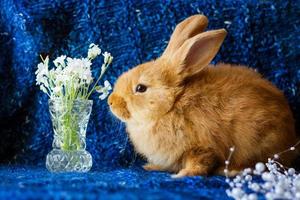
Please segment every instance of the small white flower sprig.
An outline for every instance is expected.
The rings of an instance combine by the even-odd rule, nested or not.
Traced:
[[[39,85],[41,90],[48,95],[50,99],[54,99],[61,98],[69,100],[82,99],[88,99],[92,93],[95,89],[100,94],[99,98],[102,100],[108,96],[109,92],[112,88],[110,83],[106,79],[104,82],[104,86],[99,86],[98,84],[101,79],[111,63],[112,63],[113,58],[110,53],[106,52],[103,53],[104,61],[101,67],[101,72],[98,78],[92,86],[93,80],[91,69],[92,62],[91,61],[101,54],[101,50],[97,45],[93,43],[89,45],[88,53],[86,58],[71,58],[64,55],[57,58],[53,61],[54,67],[49,70],[49,59],[48,55],[44,60],[41,56],[42,62],[38,64],[38,68],[35,73],[36,75],[36,84]]]
[[[295,151],[297,146],[300,144],[299,140],[295,145],[279,153],[274,154],[273,158],[269,158],[266,164],[260,162],[255,165],[255,169],[248,168],[243,170],[241,173],[231,180],[229,178],[229,174],[228,167],[230,163],[230,160],[234,151],[234,148],[230,148],[230,153],[228,158],[225,162],[225,167],[224,172],[226,177],[226,181],[229,185],[230,189],[226,190],[227,195],[237,200],[254,200],[258,199],[259,195],[263,195],[266,199],[270,200],[277,199],[283,199],[300,200],[300,174],[296,172],[294,168],[287,168],[281,164],[278,160],[280,155],[291,151]],[[257,182],[253,182],[253,176],[258,176],[263,181]]]

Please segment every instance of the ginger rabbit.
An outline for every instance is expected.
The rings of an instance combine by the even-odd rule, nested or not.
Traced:
[[[260,74],[246,67],[227,64],[210,65],[211,60],[215,57],[227,33],[224,29],[204,31],[209,21],[202,15],[195,15],[186,19],[177,25],[172,35],[169,43],[162,56],[155,60],[139,65],[120,76],[108,101],[111,111],[126,124],[128,134],[137,152],[146,158],[148,162],[143,168],[147,170],[160,170],[175,173],[174,177],[205,175],[222,171],[231,146],[235,146],[235,152],[231,161],[230,170],[240,170],[244,168],[253,166],[256,162],[265,161],[274,154],[287,148],[296,141],[293,117],[287,101],[282,92],[268,81],[262,78]],[[282,158],[285,164],[289,164],[294,156],[287,156]]]

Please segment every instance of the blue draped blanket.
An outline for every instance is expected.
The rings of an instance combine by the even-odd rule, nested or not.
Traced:
[[[112,116],[105,101],[101,101],[96,95],[92,96],[94,103],[93,109],[87,132],[87,150],[92,154],[94,164],[91,172],[86,174],[51,174],[45,170],[45,156],[50,151],[53,135],[46,96],[35,85],[35,69],[40,60],[38,54],[49,55],[51,59],[62,54],[73,56],[85,56],[89,43],[96,43],[104,50],[111,52],[115,59],[105,78],[113,83],[122,72],[138,64],[158,57],[166,46],[170,35],[176,24],[188,16],[199,13],[205,14],[210,20],[208,29],[226,28],[229,34],[213,63],[222,62],[247,65],[255,68],[284,92],[289,101],[298,125],[300,117],[300,0],[243,0],[200,0],[165,1],[151,0],[117,0],[113,1],[79,0],[0,0],[0,143],[0,198],[6,199],[13,198],[25,199],[56,198],[72,199],[76,198],[129,199],[183,199],[187,198],[202,199],[226,199],[226,184],[223,177],[201,177],[172,180],[167,173],[145,172],[140,166],[142,161],[136,156],[126,135],[124,125]],[[93,75],[98,76],[102,60],[98,59],[94,62]]]

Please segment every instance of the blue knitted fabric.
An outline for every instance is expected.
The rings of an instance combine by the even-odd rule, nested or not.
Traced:
[[[210,20],[209,29],[226,28],[229,34],[214,62],[244,64],[255,68],[286,93],[298,124],[300,119],[300,65],[300,0],[222,0],[198,0],[167,1],[145,0],[99,0],[0,0],[0,161],[2,165],[0,169],[0,198],[14,197],[23,199],[30,198],[91,198],[116,199],[129,198],[158,199],[162,198],[173,199],[193,198],[198,199],[226,199],[226,185],[223,177],[201,177],[172,180],[167,173],[146,172],[140,168],[141,160],[137,159],[125,132],[125,126],[110,113],[106,102],[98,99],[96,95],[92,96],[94,103],[93,109],[87,132],[87,150],[92,154],[94,164],[91,174],[50,174],[45,169],[45,156],[50,151],[53,135],[46,96],[35,85],[35,69],[40,60],[38,54],[49,55],[51,60],[62,54],[73,56],[85,56],[90,43],[99,44],[102,49],[111,52],[114,57],[114,61],[105,78],[113,83],[121,73],[138,64],[158,57],[166,46],[170,35],[176,24],[188,16],[199,13],[205,14]],[[94,61],[93,75],[97,76],[100,70],[101,58]]]

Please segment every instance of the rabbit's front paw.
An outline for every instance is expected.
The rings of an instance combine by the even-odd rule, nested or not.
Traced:
[[[187,176],[194,176],[207,175],[211,172],[215,165],[217,160],[215,155],[212,149],[208,148],[199,147],[195,147],[187,151],[183,154],[181,159],[183,168],[176,174],[172,175],[172,178],[181,178]]]
[[[148,171],[164,171],[164,169],[160,166],[149,163],[148,163],[144,165],[143,164],[143,168]]]
[[[171,175],[172,178],[182,178],[188,176],[194,176],[207,175],[207,173],[199,169],[183,169],[181,170],[176,174]]]

